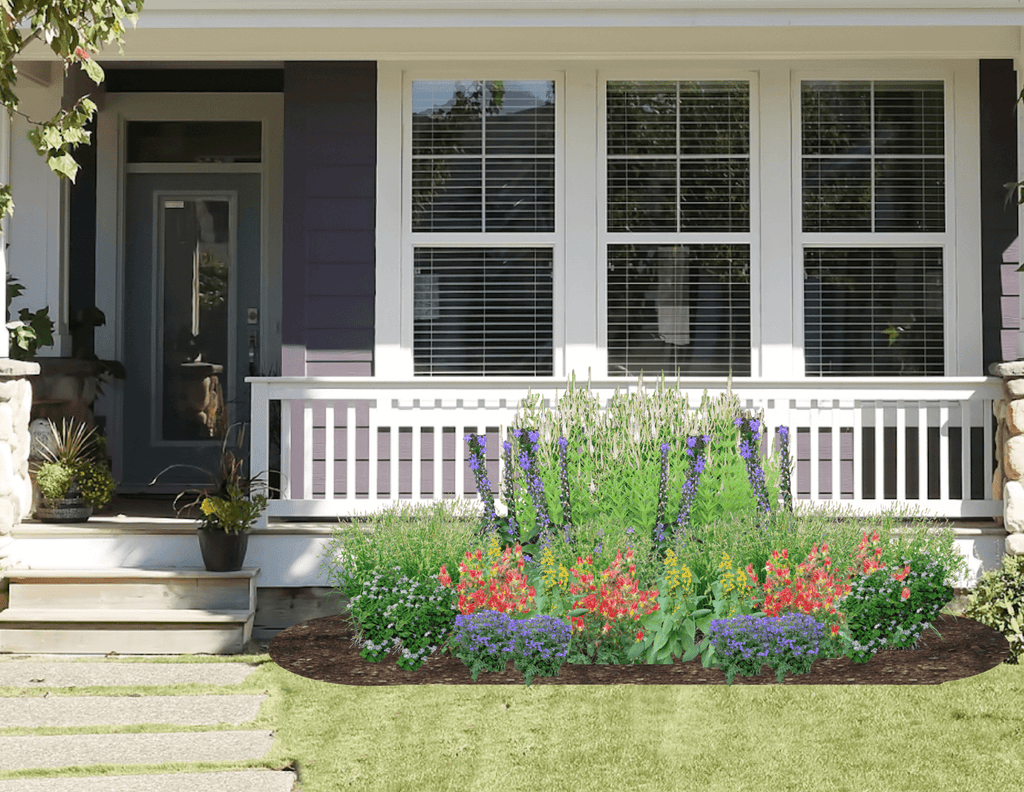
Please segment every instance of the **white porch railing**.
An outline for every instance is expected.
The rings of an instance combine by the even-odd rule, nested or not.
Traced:
[[[383,380],[372,378],[276,377],[250,378],[252,398],[251,468],[255,473],[277,467],[270,454],[272,404],[279,404],[281,493],[268,507],[266,518],[329,518],[366,513],[398,499],[414,502],[458,495],[476,497],[463,436],[468,432],[485,432],[496,439],[488,444],[490,479],[498,482],[497,439],[511,423],[521,399],[529,390],[552,402],[566,389],[565,380],[451,379]],[[992,517],[1002,513],[1001,502],[991,499],[994,459],[992,403],[1003,396],[999,378],[826,379],[783,382],[734,378],[732,387],[744,408],[763,409],[771,436],[779,425],[789,426],[794,467],[793,498],[810,502],[836,501],[864,512],[884,510],[901,501],[918,506],[923,513],[950,518]],[[688,394],[690,405],[699,405],[705,389],[711,396],[727,389],[725,379],[688,380],[678,388]],[[617,391],[637,391],[637,381],[608,379],[589,383],[592,391],[605,401]]]

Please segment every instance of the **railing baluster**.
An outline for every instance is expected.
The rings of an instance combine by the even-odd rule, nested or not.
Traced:
[[[422,500],[422,427],[416,424],[414,415],[414,424],[412,428],[411,456],[412,462],[411,485],[411,498],[414,502]]]
[[[292,494],[292,404],[290,400],[281,399],[281,488],[280,499],[285,500],[291,500]]]
[[[810,423],[810,501],[817,501],[821,499],[819,484],[820,461],[819,445],[820,402],[814,401],[809,403]]]
[[[961,473],[961,500],[966,501],[971,500],[971,478],[970,474],[971,460],[971,439],[972,433],[971,428],[973,420],[972,409],[973,403],[968,400],[961,400],[961,407],[962,436],[961,445],[962,456]]]
[[[944,503],[948,501],[950,496],[949,481],[949,430],[950,412],[948,402],[942,401],[939,408],[939,445],[940,487],[939,494],[940,500]]]
[[[853,403],[852,428],[853,435],[852,439],[853,491],[852,497],[856,502],[864,499],[863,483],[863,402],[855,400]]]
[[[325,463],[324,467],[325,487],[324,494],[325,500],[335,500],[335,406],[333,401],[326,401],[325,406]]]
[[[350,503],[354,503],[356,499],[356,418],[356,404],[354,399],[350,398],[346,400],[345,412],[346,416],[346,445],[345,474],[346,500]]]
[[[994,431],[992,401],[983,401],[982,406],[982,412],[984,423],[983,434],[984,438],[983,443],[984,477],[982,493],[982,499],[986,498],[986,487],[990,495],[991,484],[993,477],[993,435]]]
[[[379,429],[376,405],[375,402],[372,406],[368,405],[368,457],[367,461],[368,469],[367,497],[372,502],[378,499],[380,490],[379,481],[380,462],[379,455]]]
[[[303,441],[304,445],[303,454],[303,499],[312,500],[313,473],[312,468],[313,431],[312,408],[312,401],[303,401]]]
[[[885,411],[884,405],[879,396],[874,403],[874,456],[875,500],[880,506],[885,499],[884,481],[885,463],[884,431]]]
[[[921,502],[929,500],[928,483],[928,465],[930,457],[928,446],[928,429],[927,406],[924,401],[918,401],[918,446],[917,450],[918,468],[918,497]]]
[[[904,400],[897,400],[896,405],[896,500],[906,500],[906,409]]]
[[[443,485],[443,427],[441,417],[444,414],[439,412],[435,414],[433,430],[433,478],[431,495],[432,499],[438,499],[442,497],[444,492]]]
[[[830,471],[831,475],[830,488],[830,497],[833,502],[841,500],[840,470],[841,464],[841,424],[842,410],[840,401],[833,400],[828,413],[829,421],[830,453]]]

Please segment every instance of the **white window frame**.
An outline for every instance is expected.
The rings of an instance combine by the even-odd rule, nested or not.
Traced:
[[[456,68],[432,64],[401,69],[401,138],[400,177],[401,233],[398,245],[386,244],[384,254],[397,255],[398,268],[389,267],[381,254],[382,229],[378,223],[377,314],[376,371],[402,378],[414,378],[414,256],[416,248],[547,248],[552,250],[552,314],[553,376],[565,376],[565,272],[564,253],[565,223],[565,109],[565,76],[563,70],[516,65],[467,63]],[[549,232],[492,233],[486,232],[417,232],[412,230],[412,82],[422,80],[547,80],[555,83],[554,207],[555,215],[554,230]],[[378,80],[378,101],[386,85],[393,94],[397,81],[393,70],[384,69]],[[382,321],[397,323],[401,333],[396,340],[393,333],[381,340]],[[392,155],[382,147],[378,151],[378,161],[381,165]],[[395,101],[391,96],[389,117],[394,118]],[[378,183],[380,187],[382,168],[378,166]],[[438,379],[436,375],[420,376],[424,379]],[[394,174],[394,167],[383,169]]]
[[[865,65],[794,69],[791,74],[791,113],[793,128],[791,155],[792,180],[793,286],[793,374],[799,378],[821,379],[805,373],[803,268],[805,248],[850,247],[873,248],[936,248],[942,250],[943,270],[944,376],[978,375],[981,365],[980,226],[980,139],[978,127],[978,70],[976,61],[935,64]],[[944,87],[945,232],[804,232],[803,225],[801,82],[815,80],[870,80],[943,81]]]
[[[609,246],[619,244],[747,244],[750,252],[750,353],[751,377],[760,377],[761,316],[759,295],[761,286],[760,245],[760,198],[761,194],[759,101],[760,97],[758,72],[750,69],[692,69],[639,67],[602,70],[598,76],[598,104],[597,125],[598,147],[597,199],[598,203],[597,287],[599,355],[603,374],[610,377],[608,357],[608,275],[607,266]],[[626,80],[687,82],[692,81],[744,81],[749,83],[749,131],[750,182],[749,229],[745,232],[667,232],[609,232],[608,227],[607,175],[608,167],[607,144],[607,83]]]

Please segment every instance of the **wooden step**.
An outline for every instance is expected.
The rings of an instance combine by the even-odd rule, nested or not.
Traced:
[[[0,614],[0,652],[28,653],[85,654],[168,654],[203,653],[220,654],[239,653],[251,638],[254,611],[158,610],[98,610],[9,609]]]
[[[9,607],[13,609],[36,609],[51,608],[59,610],[99,609],[152,610],[207,609],[244,610],[256,607],[256,580],[259,568],[244,569],[237,572],[211,572],[201,569],[143,569],[121,568],[97,570],[48,569],[44,570],[10,570],[3,574],[10,579]]]
[[[2,574],[10,579],[10,607],[0,613],[0,652],[74,654],[133,654],[240,653],[251,638],[257,602],[256,589],[257,567],[223,574],[199,569],[144,569],[123,568],[94,570],[46,569],[6,571]]]

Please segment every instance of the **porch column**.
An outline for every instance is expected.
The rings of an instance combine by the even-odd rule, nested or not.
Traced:
[[[993,482],[993,498],[1003,497],[1003,526],[1007,533],[1005,541],[1005,555],[1024,555],[1024,359],[1019,361],[992,364],[989,369],[990,373],[1003,379],[1004,398],[994,403],[994,413],[997,420],[996,437],[996,469]]]

